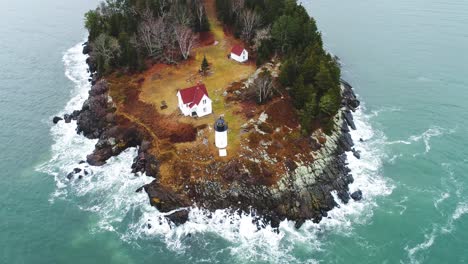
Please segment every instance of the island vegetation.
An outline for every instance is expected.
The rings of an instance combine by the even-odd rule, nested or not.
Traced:
[[[339,111],[340,107],[355,109],[357,100],[352,92],[343,93],[340,81],[340,69],[336,59],[326,52],[315,22],[295,0],[107,0],[96,9],[85,14],[85,25],[89,32],[89,40],[83,51],[90,55],[88,60],[93,85],[89,98],[81,110],[67,117],[77,119],[79,133],[91,138],[100,138],[95,151],[87,157],[90,165],[99,165],[129,147],[139,146],[139,154],[132,167],[134,172],[141,172],[156,177],[155,181],[145,187],[152,205],[165,212],[197,203],[208,209],[235,208],[247,211],[253,208],[272,222],[287,218],[298,221],[314,218],[318,222],[335,204],[330,192],[337,189],[341,199],[348,200],[347,186],[352,180],[342,154],[352,146],[347,127]],[[180,114],[176,95],[179,90],[200,83],[204,84],[213,103],[213,115],[201,118],[186,117]],[[229,125],[227,157],[220,157],[214,143],[213,122],[221,115]],[[245,47],[251,56],[248,62],[240,63],[228,58],[233,46]]]

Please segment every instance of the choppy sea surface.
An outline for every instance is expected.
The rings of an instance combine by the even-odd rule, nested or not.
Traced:
[[[135,193],[136,188],[153,180],[143,175],[132,175],[129,167],[137,149],[129,149],[102,167],[89,167],[78,162],[91,152],[96,142],[75,134],[76,123],[51,125],[51,117],[80,108],[90,89],[81,44],[87,35],[82,26],[84,12],[96,6],[99,1],[91,0],[70,2],[47,0],[36,3],[0,0],[0,103],[0,137],[3,147],[0,162],[0,263],[160,263],[357,263],[463,263],[468,261],[468,179],[466,175],[468,159],[465,155],[467,146],[468,80],[468,2],[461,0],[443,1],[368,1],[309,0],[301,2],[316,19],[328,50],[339,57],[343,65],[343,78],[352,83],[364,106],[354,115],[359,130],[352,132],[357,149],[363,151],[361,160],[348,156],[355,182],[350,186],[351,190],[361,189],[364,193],[364,201],[341,205],[330,213],[330,217],[319,224],[308,222],[299,230],[295,230],[292,222],[281,222],[279,235],[267,228],[258,232],[249,215],[233,216],[221,210],[208,218],[203,210],[193,209],[188,224],[175,228],[164,221],[164,216],[148,205],[146,194]],[[82,179],[67,180],[66,175],[77,166],[91,173]]]

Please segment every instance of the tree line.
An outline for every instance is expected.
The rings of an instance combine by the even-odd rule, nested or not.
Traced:
[[[340,88],[340,69],[336,60],[324,50],[321,35],[318,30],[314,19],[310,17],[304,7],[300,5],[294,0],[215,0],[219,19],[226,25],[230,27],[235,35],[249,44],[252,50],[256,53],[257,65],[261,65],[274,57],[279,57],[283,62],[279,79],[282,85],[287,88],[299,113],[301,125],[305,134],[310,133],[313,126],[313,120],[319,120],[326,127],[331,123],[331,119],[337,112],[340,106],[341,99]]]
[[[96,9],[85,13],[85,26],[89,32],[88,40],[91,48],[90,58],[96,64],[98,73],[103,75],[117,68],[124,68],[131,71],[144,70],[146,59],[151,59],[158,62],[173,63],[187,59],[197,40],[197,32],[209,31],[209,23],[202,0],[105,0]]]

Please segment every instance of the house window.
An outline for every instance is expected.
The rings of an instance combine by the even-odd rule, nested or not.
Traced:
[[[203,112],[205,112],[206,114],[207,110],[206,108],[207,107],[203,108]]]
[[[204,99],[203,102],[203,104],[206,104],[206,99]]]

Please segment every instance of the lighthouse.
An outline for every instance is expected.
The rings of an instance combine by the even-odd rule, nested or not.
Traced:
[[[218,149],[219,149],[219,153],[221,157],[227,156],[227,152],[226,150],[228,143],[227,130],[228,132],[228,125],[225,121],[223,117],[220,117],[215,123],[214,127],[215,133],[215,144]]]

